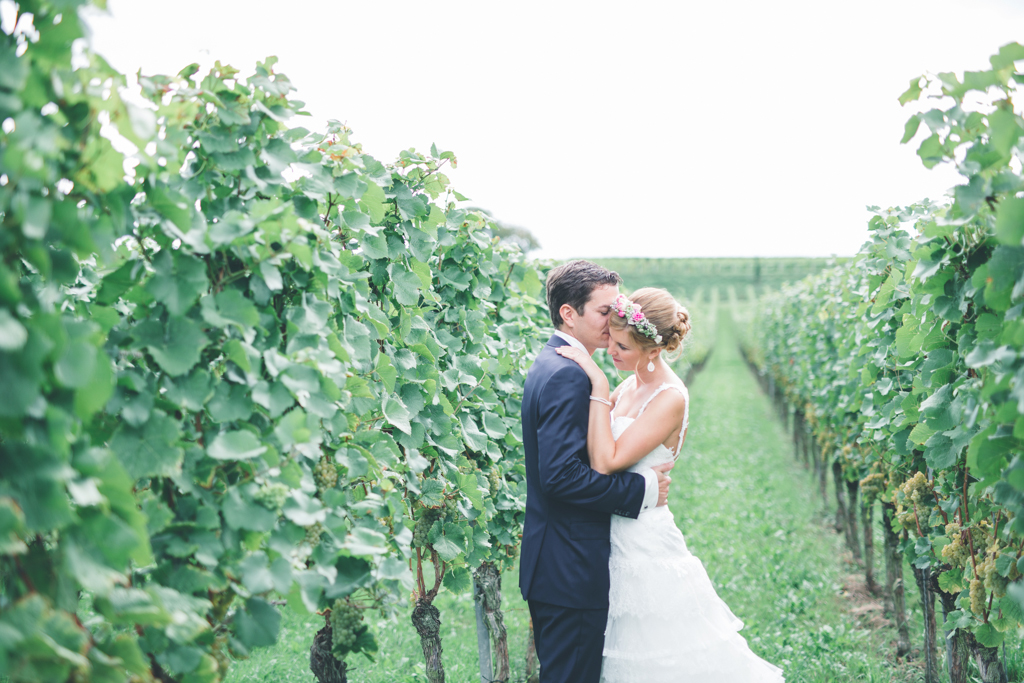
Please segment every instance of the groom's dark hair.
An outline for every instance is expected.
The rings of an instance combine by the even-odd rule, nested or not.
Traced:
[[[604,285],[620,285],[623,281],[618,274],[594,263],[584,260],[574,260],[557,267],[549,272],[546,285],[547,301],[552,322],[555,328],[559,329],[563,322],[560,312],[561,305],[568,304],[581,315],[594,289]]]

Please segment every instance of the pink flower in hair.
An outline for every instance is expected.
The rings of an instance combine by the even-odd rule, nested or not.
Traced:
[[[638,322],[644,318],[643,314],[638,310],[633,313],[632,319],[634,322]]]

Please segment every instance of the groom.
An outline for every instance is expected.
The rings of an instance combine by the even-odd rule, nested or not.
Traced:
[[[522,418],[528,493],[521,551],[520,588],[529,605],[543,683],[599,683],[608,606],[611,514],[637,519],[641,511],[666,502],[669,478],[663,472],[600,474],[590,468],[587,447],[591,383],[579,364],[554,352],[557,347],[569,344],[590,354],[609,345],[609,320],[621,280],[616,273],[583,260],[570,262],[551,271],[547,280],[547,302],[556,331],[530,368],[524,387]]]

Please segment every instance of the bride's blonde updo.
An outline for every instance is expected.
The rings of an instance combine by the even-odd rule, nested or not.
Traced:
[[[668,291],[658,288],[645,287],[637,290],[627,298],[641,308],[643,314],[655,327],[661,338],[661,343],[646,336],[634,325],[630,325],[626,317],[621,317],[613,311],[610,320],[610,327],[620,331],[628,328],[634,342],[642,349],[663,348],[669,353],[680,349],[684,339],[691,329],[690,317],[686,308],[677,303]]]

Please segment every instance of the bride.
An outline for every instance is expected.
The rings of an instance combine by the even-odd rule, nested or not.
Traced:
[[[738,633],[743,624],[718,597],[700,560],[690,553],[667,505],[642,512],[638,519],[612,516],[609,608],[601,679],[603,683],[713,682],[718,683],[774,683],[783,681],[781,669],[757,657]],[[593,389],[587,443],[591,467],[604,474],[626,470],[636,471],[677,459],[688,428],[689,399],[687,388],[662,359],[662,353],[677,351],[690,328],[689,315],[664,289],[644,288],[634,292],[631,300],[620,294],[611,312],[609,353],[617,369],[633,373],[610,394],[606,376],[590,357],[568,345],[557,348],[558,353],[577,362],[588,373]]]

